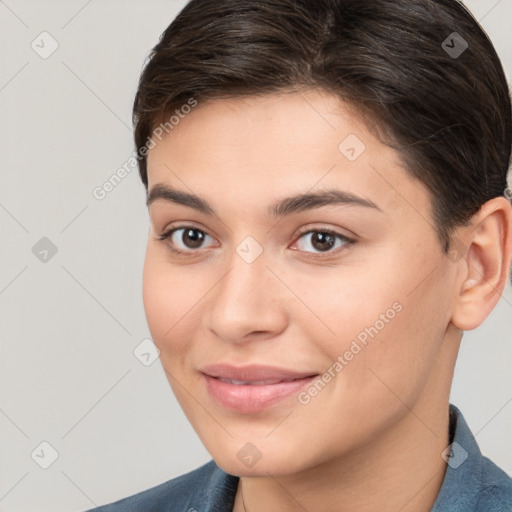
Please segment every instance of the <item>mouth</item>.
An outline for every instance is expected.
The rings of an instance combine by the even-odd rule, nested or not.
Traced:
[[[309,372],[299,372],[281,368],[255,365],[243,367],[236,367],[224,365],[204,367],[201,371],[203,381],[210,396],[220,405],[224,408],[241,413],[251,413],[264,410],[296,394],[303,388],[311,384],[320,374]]]
[[[296,379],[283,380],[277,379],[272,379],[252,381],[247,381],[215,377],[219,380],[226,383],[236,385],[251,385],[256,386],[267,385],[271,385],[278,384],[282,382],[291,382]]]

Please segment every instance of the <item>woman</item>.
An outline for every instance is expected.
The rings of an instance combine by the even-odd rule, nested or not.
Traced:
[[[142,74],[134,105],[135,136],[141,178],[146,187],[151,224],[144,270],[144,302],[148,323],[170,385],[184,411],[213,460],[194,471],[146,491],[95,510],[105,511],[368,512],[512,511],[512,480],[481,453],[460,411],[448,402],[454,367],[463,332],[478,327],[493,310],[508,279],[512,250],[512,212],[507,181],[511,144],[511,109],[506,79],[493,46],[469,12],[456,0],[192,0],[164,32]]]

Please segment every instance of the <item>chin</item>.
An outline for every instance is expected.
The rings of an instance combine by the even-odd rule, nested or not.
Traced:
[[[279,452],[276,456],[270,453],[266,453],[264,448],[260,451],[255,446],[250,443],[246,443],[240,448],[233,449],[229,448],[217,453],[217,450],[209,451],[216,464],[227,473],[241,477],[257,477],[280,476],[300,471],[302,468],[296,465],[296,457],[285,452]]]

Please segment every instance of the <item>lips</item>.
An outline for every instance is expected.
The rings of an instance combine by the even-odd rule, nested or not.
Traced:
[[[269,379],[263,380],[249,381],[230,379],[220,377],[216,377],[220,381],[235,385],[269,385],[276,384],[280,382],[288,382],[283,380],[277,379]],[[289,380],[294,380],[293,378]]]
[[[301,372],[277,367],[256,365],[238,367],[222,364],[208,365],[200,369],[207,391],[213,399],[225,408],[243,413],[251,413],[261,411],[270,407],[297,393],[304,387],[310,384],[319,374],[311,372]]]
[[[318,374],[314,372],[298,372],[295,370],[271,366],[258,365],[254,364],[241,367],[237,367],[225,364],[213,364],[200,368],[201,372],[212,377],[240,381],[247,383],[255,384],[259,381],[277,381],[274,383],[285,381],[290,381]]]

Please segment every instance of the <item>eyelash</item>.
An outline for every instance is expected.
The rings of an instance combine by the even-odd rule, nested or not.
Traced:
[[[306,229],[298,233],[297,240],[308,234],[316,233],[329,234],[339,239],[344,242],[343,246],[331,251],[317,253],[313,253],[306,251],[301,251],[307,253],[311,259],[319,259],[329,257],[341,250],[356,243],[356,240],[355,240],[330,229],[323,229]],[[165,242],[177,231],[184,229],[191,229],[202,233],[205,235],[210,236],[204,231],[191,225],[184,225],[180,226],[173,226],[165,232],[156,238],[160,241]],[[179,256],[190,256],[200,251],[200,249],[194,250],[183,251],[174,247],[169,244],[166,244],[169,250],[173,253]]]

